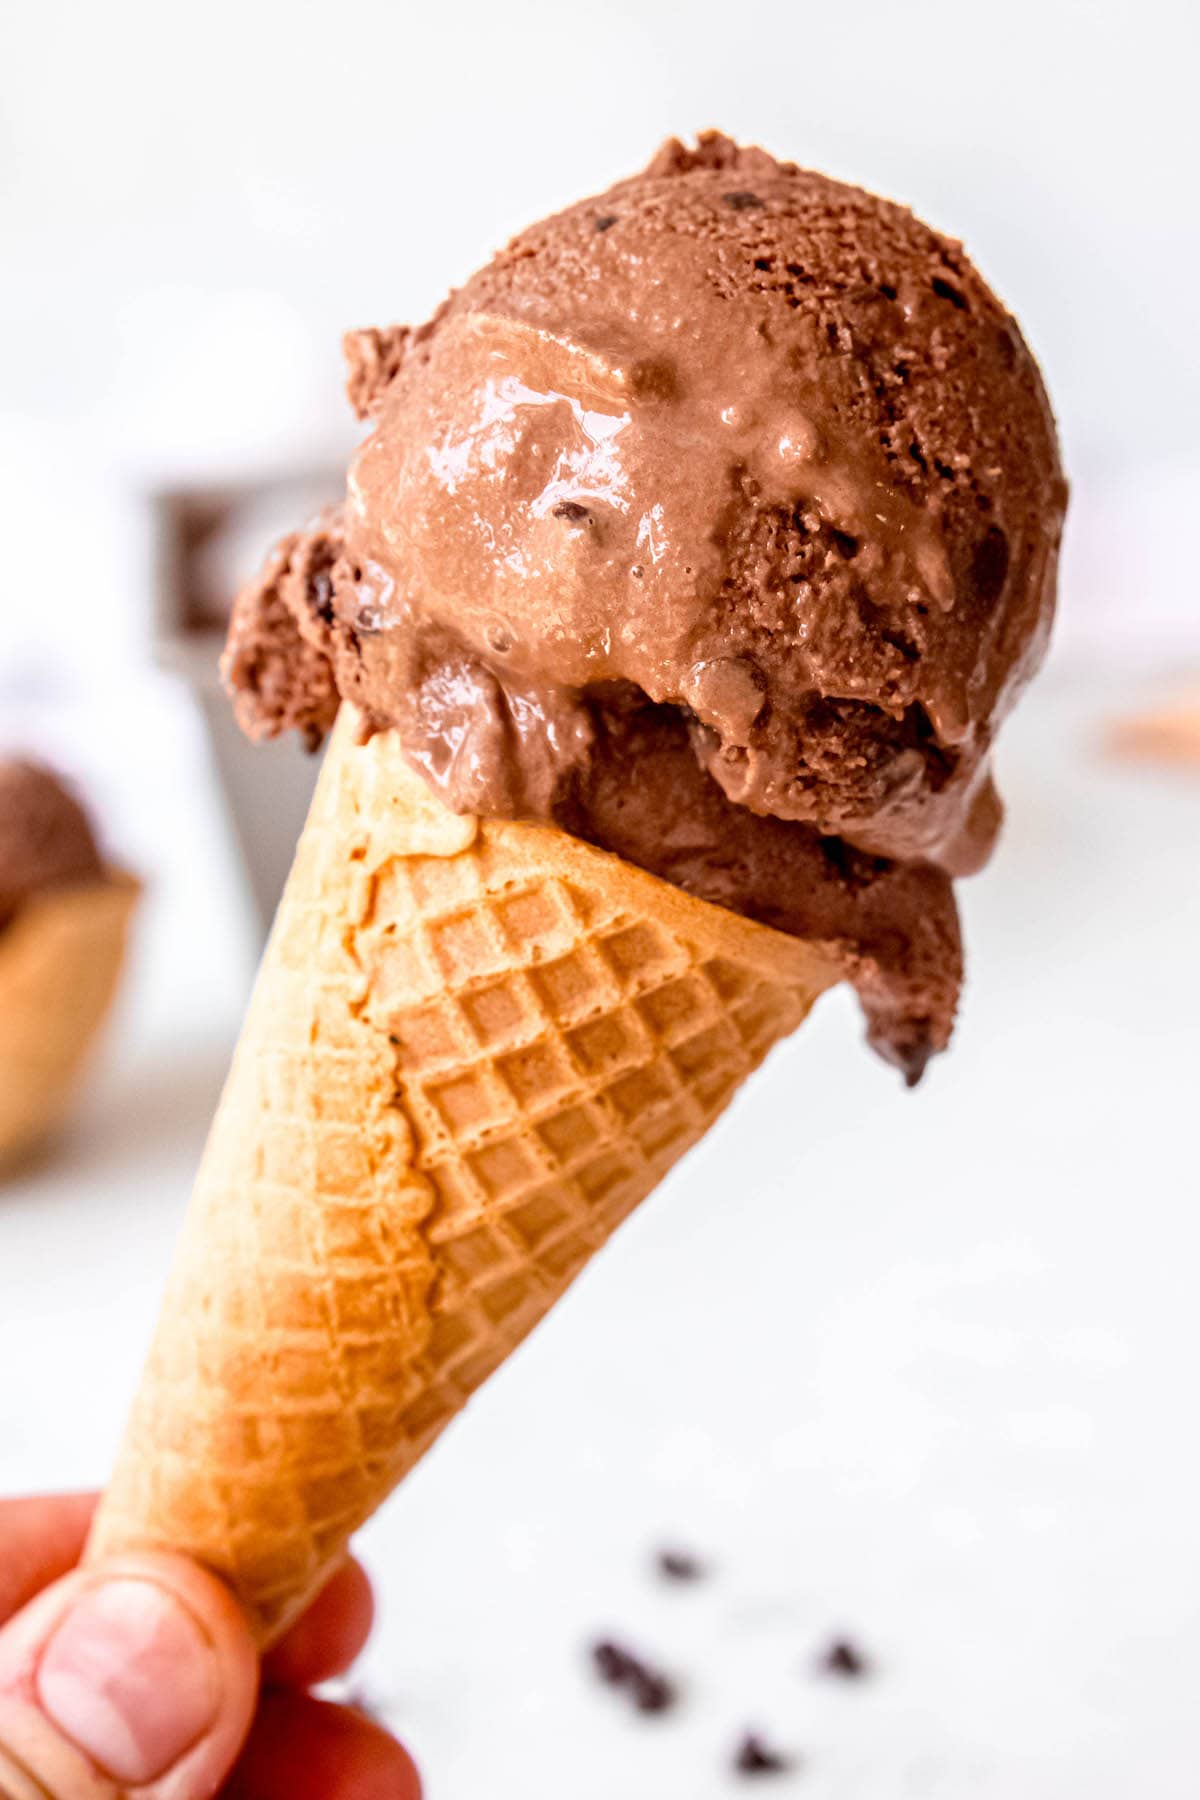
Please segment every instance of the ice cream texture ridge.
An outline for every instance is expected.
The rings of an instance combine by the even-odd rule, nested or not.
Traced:
[[[989,766],[995,731],[1042,658],[1050,629],[1066,491],[1049,400],[1017,325],[955,244],[899,206],[713,133],[663,147],[642,174],[523,232],[419,326],[354,331],[346,339],[351,404],[372,425],[350,468],[345,503],[284,540],[236,602],[224,668],[244,728],[258,738],[297,728],[315,747],[346,699],[368,733],[392,730],[411,765],[454,812],[553,825],[701,898],[812,943],[858,987],[873,1044],[913,1081],[950,1038],[963,970],[953,880],[987,861],[1002,817]]]

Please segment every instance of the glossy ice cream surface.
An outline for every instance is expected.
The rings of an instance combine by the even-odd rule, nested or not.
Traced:
[[[693,152],[669,143],[642,175],[527,231],[452,297],[427,326],[350,335],[350,397],[375,422],[350,471],[346,507],[285,544],[236,609],[228,668],[244,723],[260,734],[297,724],[315,739],[344,695],[375,728],[395,726],[412,760],[456,809],[555,821],[714,901],[828,944],[861,988],[876,1043],[914,1075],[949,1036],[962,961],[949,877],[981,865],[1001,817],[987,763],[995,729],[1040,658],[1049,628],[1065,490],[1046,393],[1016,326],[961,253],[903,209],[711,134]]]

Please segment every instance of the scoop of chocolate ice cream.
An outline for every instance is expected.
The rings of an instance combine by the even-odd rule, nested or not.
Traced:
[[[933,858],[955,873],[984,857],[999,817],[986,772],[993,730],[1042,652],[1050,619],[1064,491],[1046,393],[1018,329],[956,246],[895,205],[713,136],[694,153],[670,144],[640,177],[525,232],[416,332],[361,333],[350,340],[353,395],[377,420],[350,473],[345,562],[335,576],[337,680],[380,722],[398,723],[456,804],[510,811],[517,785],[528,810],[543,813],[563,768],[587,753],[578,700],[607,680],[633,681],[651,700],[687,709],[697,755],[733,800],[763,814],[803,820],[882,855]],[[498,685],[502,731],[463,686],[466,663]]]
[[[47,888],[102,879],[104,868],[88,817],[77,800],[49,769],[25,760],[0,761],[0,928],[9,921],[25,901]]]
[[[995,729],[1040,659],[1050,626],[1065,490],[1047,395],[1017,326],[961,252],[903,208],[712,134],[691,150],[670,142],[643,174],[524,232],[419,328],[360,332],[347,339],[352,402],[374,425],[352,465],[344,510],[295,541],[235,609],[228,666],[243,721],[254,733],[323,723],[333,689],[358,704],[371,728],[396,727],[410,757],[456,809],[553,820],[738,910],[801,930],[799,894],[841,895],[838,940],[864,958],[855,969],[875,1030],[910,1068],[948,1038],[960,965],[950,877],[981,865],[1001,819],[988,765]],[[865,949],[862,894],[936,889],[940,972],[919,1002],[898,973],[909,958],[911,909]],[[649,825],[669,765],[689,857]],[[893,988],[887,1006],[870,999],[867,963]],[[620,820],[608,800],[626,785]]]

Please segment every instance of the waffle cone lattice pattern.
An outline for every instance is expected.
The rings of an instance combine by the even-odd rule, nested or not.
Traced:
[[[433,801],[386,733],[359,747],[352,714],[343,709],[205,1156],[167,1299],[93,1548],[163,1545],[187,1550],[229,1578],[267,1643],[312,1595],[345,1543],[484,1379],[540,1319],[607,1236],[705,1130],[771,1045],[794,1028],[837,972],[804,945],[705,904],[551,829],[455,818]]]

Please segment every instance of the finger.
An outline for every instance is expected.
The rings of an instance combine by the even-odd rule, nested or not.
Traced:
[[[95,1494],[64,1494],[0,1502],[0,1626],[41,1589],[73,1568],[80,1557],[96,1501]]]
[[[374,1602],[369,1580],[360,1564],[351,1559],[336,1571],[311,1606],[263,1662],[263,1679],[269,1686],[312,1687],[346,1670],[360,1653],[370,1633],[374,1615]]]
[[[356,1712],[289,1691],[265,1692],[247,1745],[221,1800],[420,1800],[421,1786],[414,1764],[405,1750],[381,1727]]]
[[[140,1800],[211,1800],[245,1740],[257,1696],[258,1664],[250,1631],[229,1590],[197,1566],[177,1556],[145,1553],[74,1572],[45,1590],[0,1630],[0,1793],[33,1794],[59,1800],[115,1800],[135,1789]]]

